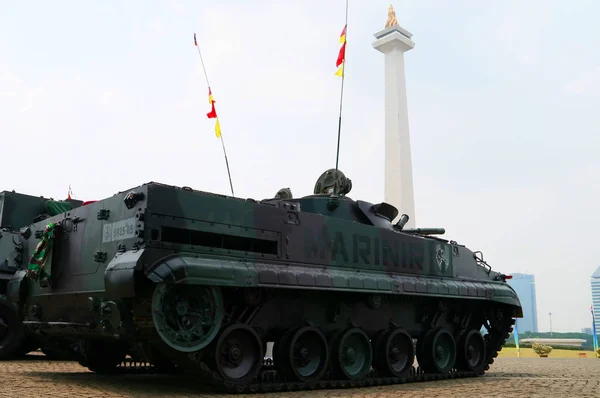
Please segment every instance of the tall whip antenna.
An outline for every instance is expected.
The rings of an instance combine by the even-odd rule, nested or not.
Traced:
[[[209,103],[212,107],[211,111],[207,115],[208,118],[216,118],[215,131],[216,137],[221,139],[222,146],[226,164],[232,196],[236,197],[235,196],[233,187],[231,177],[226,151],[219,121],[215,107],[215,101],[214,101],[206,70],[200,50],[197,41],[196,37],[196,33],[194,33],[194,44],[197,48],[197,49],[201,62],[209,92]]]
[[[340,42],[342,42],[342,46],[339,52],[337,61],[335,66],[339,67],[336,73],[335,72],[336,76],[341,76],[342,80],[341,81],[340,104],[339,111],[338,134],[337,141],[336,162],[336,166],[335,168],[337,173],[338,168],[339,156],[340,141],[341,131],[342,113],[343,99],[344,88],[345,66],[345,53],[347,42],[347,35],[348,13],[348,0],[346,0],[345,21],[345,25],[343,30],[340,36]]]

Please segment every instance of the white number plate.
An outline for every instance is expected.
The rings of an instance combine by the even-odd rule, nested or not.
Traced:
[[[127,239],[135,237],[136,225],[136,220],[135,216],[127,219],[104,225],[103,232],[103,243]]]

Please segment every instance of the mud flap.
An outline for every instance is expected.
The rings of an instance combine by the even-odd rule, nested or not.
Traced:
[[[134,274],[136,270],[141,270],[143,263],[144,248],[136,251],[130,251],[123,253],[118,253],[111,261],[108,265],[104,273],[105,291],[105,298],[108,300],[118,300],[122,298],[135,297]]]
[[[28,293],[29,281],[26,277],[28,272],[24,270],[20,270],[15,273],[9,281],[7,287],[7,295],[8,299],[14,303],[18,304],[25,299]]]

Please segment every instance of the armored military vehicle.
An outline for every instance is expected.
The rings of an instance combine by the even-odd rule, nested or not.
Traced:
[[[19,318],[16,307],[6,297],[7,284],[13,274],[24,267],[27,261],[24,257],[24,245],[22,241],[20,228],[81,205],[81,201],[74,200],[60,201],[9,191],[1,191],[0,196],[0,359],[6,359],[22,355],[41,347],[48,356],[59,356],[57,351],[33,336],[27,334]]]
[[[16,273],[9,283],[9,295],[24,314],[24,323],[31,332],[80,340],[80,363],[97,372],[113,372],[125,356],[127,343],[138,342],[152,365],[193,373],[223,390],[248,392],[372,385],[481,375],[489,368],[522,311],[518,297],[502,273],[494,272],[479,253],[437,236],[445,231],[440,228],[406,229],[407,215],[394,222],[400,211],[386,203],[374,204],[348,197],[352,184],[339,170],[328,170],[318,179],[312,195],[294,199],[289,188],[279,192],[275,198],[255,201],[151,182],[33,224],[27,243],[30,268]],[[266,343],[273,342],[273,358],[265,358]],[[49,276],[47,280],[40,279],[42,266]],[[51,255],[42,249],[51,246]]]

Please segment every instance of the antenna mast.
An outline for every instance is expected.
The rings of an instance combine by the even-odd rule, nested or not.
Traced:
[[[215,130],[216,136],[221,139],[222,146],[227,169],[232,196],[236,197],[235,196],[231,178],[231,176],[225,146],[221,131],[220,124],[216,111],[214,104],[215,102],[213,98],[211,89],[205,66],[203,60],[198,43],[197,45],[196,33],[194,33],[194,44],[197,48],[197,49],[201,62],[205,77],[209,92],[209,102],[213,109],[207,115],[208,118],[216,118]]]
[[[347,33],[348,11],[348,0],[346,0],[345,20],[345,24],[344,29],[340,37],[340,41],[343,43],[338,56],[337,67],[341,62],[341,66],[336,73],[339,77],[341,72],[341,80],[340,103],[339,112],[338,131],[337,143],[336,160],[336,166],[335,168],[337,173],[338,168],[339,158],[340,139],[341,133],[342,112],[343,100],[344,86],[345,68],[345,53],[347,42]]]

